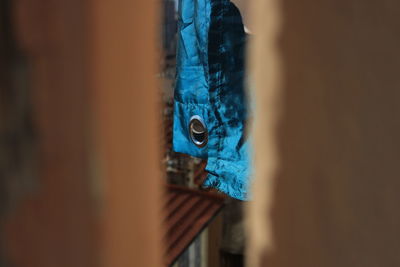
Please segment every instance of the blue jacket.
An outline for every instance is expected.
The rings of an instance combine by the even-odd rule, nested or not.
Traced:
[[[245,134],[245,126],[247,117],[246,98],[244,87],[245,42],[246,38],[242,21],[239,10],[228,0],[180,0],[179,6],[177,68],[176,86],[174,97],[174,114],[173,147],[174,151],[188,154],[193,156],[207,159],[206,170],[209,174],[203,185],[205,187],[213,187],[235,198],[242,200],[248,200],[249,166],[249,143]]]

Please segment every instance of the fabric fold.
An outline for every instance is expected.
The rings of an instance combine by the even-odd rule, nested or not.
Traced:
[[[235,198],[242,200],[249,200],[248,187],[250,176],[249,143],[245,131],[248,114],[244,80],[245,80],[245,49],[246,37],[239,10],[228,0],[180,0],[180,6],[187,7],[192,3],[194,8],[192,16],[193,20],[191,26],[182,27],[185,19],[180,17],[179,34],[179,41],[177,57],[177,74],[175,91],[173,145],[175,151],[185,153],[193,156],[207,159],[206,170],[209,174],[204,183],[203,187],[213,187]],[[208,135],[207,145],[203,147],[196,146],[192,141],[189,130],[190,119],[195,115],[200,117],[204,120]],[[180,16],[188,16],[188,14],[181,14],[188,9],[180,8]]]

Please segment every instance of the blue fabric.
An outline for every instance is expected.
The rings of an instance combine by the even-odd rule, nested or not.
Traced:
[[[214,187],[230,196],[242,200],[249,199],[248,188],[250,174],[249,143],[245,134],[245,124],[247,117],[247,102],[244,88],[245,72],[244,65],[245,41],[246,37],[239,10],[228,0],[180,0],[179,9],[179,19],[176,86],[174,97],[174,114],[173,147],[174,151],[188,154],[197,157],[208,159],[206,169],[209,174],[204,183],[203,187]],[[195,115],[201,116],[208,130],[208,142],[206,146],[201,148],[196,146],[191,140],[189,130],[190,118]]]

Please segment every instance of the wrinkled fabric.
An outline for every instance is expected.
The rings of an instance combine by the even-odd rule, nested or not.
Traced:
[[[245,42],[246,37],[239,10],[228,0],[180,0],[179,9],[179,19],[176,86],[174,97],[174,114],[173,147],[174,151],[188,154],[197,157],[207,159],[206,169],[208,176],[202,186],[207,187],[213,187],[237,199],[244,200],[249,199],[248,188],[250,174],[249,143],[245,133],[247,114],[247,102],[244,87],[245,74],[244,70]],[[195,115],[201,116],[208,131],[208,144],[201,148],[197,147],[190,138],[189,127],[190,118]]]

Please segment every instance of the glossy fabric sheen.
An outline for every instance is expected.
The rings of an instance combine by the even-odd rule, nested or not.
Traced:
[[[243,200],[248,200],[249,166],[249,145],[245,133],[245,124],[247,116],[246,99],[244,89],[244,69],[245,37],[244,29],[239,11],[229,0],[180,0],[179,9],[179,19],[176,86],[174,97],[174,114],[173,147],[174,151],[188,154],[197,157],[207,159],[206,171],[209,173],[203,187],[214,187],[232,197]],[[190,118],[195,115],[201,116],[208,131],[208,144],[202,148],[197,147],[190,139],[189,126]]]

